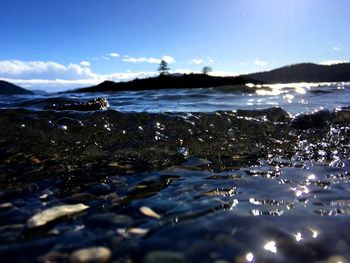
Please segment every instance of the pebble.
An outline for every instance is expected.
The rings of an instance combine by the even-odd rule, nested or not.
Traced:
[[[130,228],[128,231],[128,233],[136,235],[146,235],[149,231],[149,229],[139,228]]]
[[[89,247],[91,248],[86,248],[78,250],[72,253],[69,258],[69,262],[72,263],[105,263],[110,261],[112,255],[111,250],[105,247]]]
[[[142,213],[147,216],[150,217],[157,218],[155,219],[159,219],[162,217],[150,208],[145,206],[144,206],[140,208],[141,213]]]
[[[83,204],[78,204],[74,205],[63,205],[50,208],[36,214],[30,218],[27,222],[27,226],[28,228],[32,228],[42,226],[49,222],[54,220],[63,216],[71,215],[85,210],[89,208],[89,207]]]
[[[166,251],[151,251],[153,252],[149,252],[144,258],[143,263],[181,263],[185,262],[185,258],[183,254],[178,252]]]

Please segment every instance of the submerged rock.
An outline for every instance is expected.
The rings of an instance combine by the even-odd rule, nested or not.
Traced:
[[[343,107],[335,110],[332,114],[333,115],[333,119],[334,123],[339,124],[341,124],[350,123],[350,108],[348,107]]]
[[[74,214],[85,210],[89,208],[89,207],[83,204],[77,204],[75,205],[65,205],[53,207],[36,214],[27,221],[27,225],[30,229],[31,228],[42,226],[49,222],[61,217]]]
[[[327,124],[331,123],[333,119],[332,115],[330,111],[326,109],[325,109],[323,110],[322,110],[311,113],[297,115],[292,121],[292,123],[291,123],[294,128],[301,129],[320,128],[324,128]]]
[[[57,111],[64,110],[85,111],[104,110],[105,110],[109,108],[109,103],[107,99],[105,98],[95,98],[95,99],[84,102],[71,103],[63,104],[54,104],[44,107],[45,110],[59,110]]]
[[[237,116],[247,117],[254,118],[264,118],[272,122],[285,122],[290,120],[291,118],[288,112],[287,112],[283,109],[279,107],[271,107],[271,108],[256,110],[237,110]]]
[[[81,249],[74,252],[73,252],[69,258],[69,262],[72,263],[104,263],[109,262],[110,259],[112,255],[111,250],[105,247],[91,247],[89,248]]]

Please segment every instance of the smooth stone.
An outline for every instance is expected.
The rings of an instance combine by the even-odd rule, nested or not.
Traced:
[[[90,207],[83,204],[77,204],[75,205],[63,205],[50,208],[36,214],[30,218],[27,222],[27,226],[28,228],[32,228],[42,226],[49,222],[61,217],[74,214],[85,210],[89,208]]]
[[[143,263],[181,263],[185,262],[185,258],[183,254],[178,252],[164,251],[151,251],[153,252],[149,252],[145,257],[144,256]]]
[[[78,250],[72,253],[69,258],[69,262],[72,263],[104,263],[108,262],[111,258],[112,255],[111,250],[105,247],[89,247],[91,248],[86,248]]]

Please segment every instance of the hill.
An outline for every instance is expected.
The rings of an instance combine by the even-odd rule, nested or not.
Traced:
[[[310,82],[335,82],[350,81],[350,63],[346,63],[331,65],[322,65],[310,63],[303,63],[283,67],[269,71],[263,72],[244,75],[242,77],[250,78],[256,81],[260,81],[266,83],[272,84],[277,83]]]
[[[0,80],[0,95],[4,95],[21,94],[32,94],[34,93],[30,91],[13,84],[12,83]]]
[[[89,92],[112,91],[135,90],[175,89],[178,88],[196,88],[215,87],[231,85],[241,85],[247,83],[261,83],[244,77],[216,77],[203,74],[186,74],[181,76],[175,75],[161,75],[157,77],[148,78],[144,79],[137,79],[127,82],[121,82],[105,81],[102,83],[91,87],[78,89],[71,92]]]

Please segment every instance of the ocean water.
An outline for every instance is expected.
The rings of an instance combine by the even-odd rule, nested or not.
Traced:
[[[348,262],[350,258],[350,227],[348,223],[350,218],[350,118],[349,109],[350,83],[305,83],[276,85],[236,91],[230,88],[129,91],[113,93],[35,95],[31,96],[0,96],[0,258],[7,262],[77,262],[77,255],[104,257],[117,262]],[[80,112],[44,110],[47,105],[83,102],[96,97],[108,98],[110,110]],[[103,252],[85,250],[103,246]],[[327,113],[325,118],[318,114],[320,110]]]

